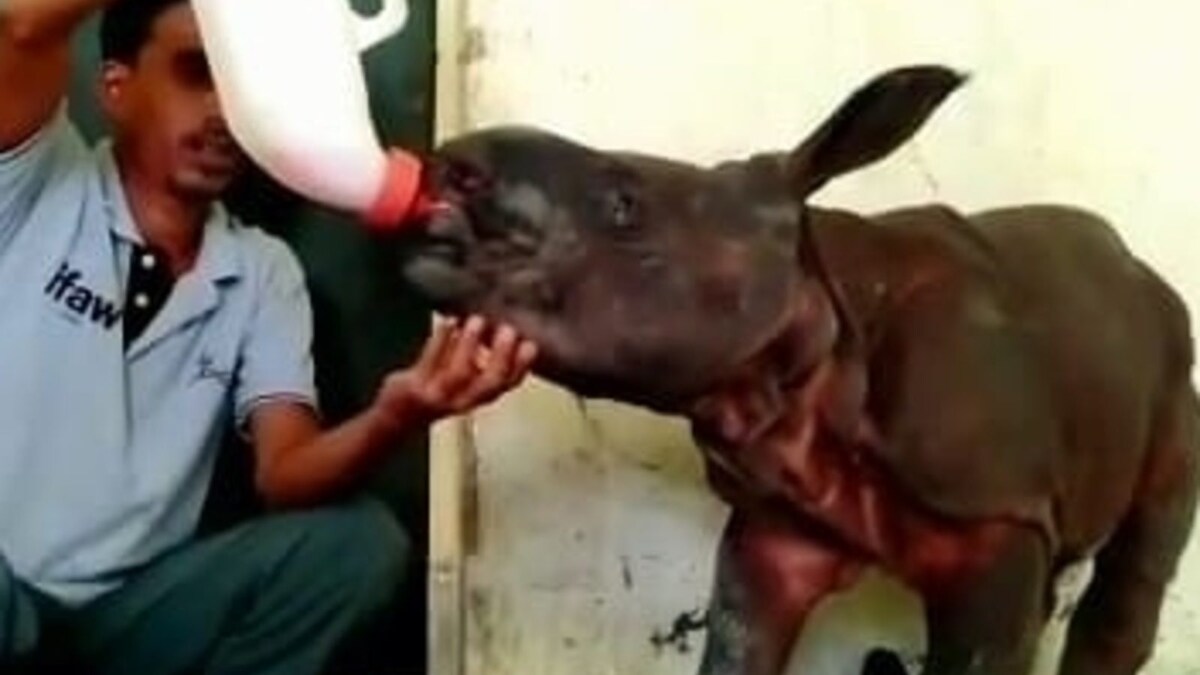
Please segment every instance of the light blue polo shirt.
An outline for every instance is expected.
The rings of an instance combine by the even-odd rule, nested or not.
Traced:
[[[121,314],[132,245],[142,240],[131,218],[108,141],[89,149],[62,111],[42,132],[11,152],[0,154],[0,550],[19,578],[70,604],[78,604],[118,585],[126,572],[193,535],[222,435],[231,418],[240,424],[256,404],[285,397],[317,405],[310,348],[311,321],[309,300],[299,262],[281,240],[238,222],[218,205],[207,222],[196,266],[178,280],[163,308],[127,351],[123,345]]]

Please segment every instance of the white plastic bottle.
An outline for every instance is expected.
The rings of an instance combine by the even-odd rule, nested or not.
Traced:
[[[383,149],[371,122],[361,58],[363,52],[401,30],[409,17],[406,0],[383,0],[382,10],[370,18],[359,15],[346,0],[193,0],[193,6],[219,97],[230,131],[253,161],[282,184],[315,202],[355,214],[376,228],[396,228],[423,205],[420,184],[421,163],[415,156],[399,148]]]

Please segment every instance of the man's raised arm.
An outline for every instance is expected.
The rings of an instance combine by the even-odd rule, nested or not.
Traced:
[[[113,0],[0,0],[0,102],[0,152],[12,150],[44,126],[55,112],[65,93],[69,81],[70,43],[74,31],[92,13],[108,4]]]

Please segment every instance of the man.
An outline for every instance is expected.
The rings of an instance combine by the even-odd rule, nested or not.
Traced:
[[[0,0],[0,544],[0,670],[7,672],[49,649],[77,657],[95,673],[317,673],[344,639],[385,604],[398,583],[407,548],[402,532],[381,507],[344,498],[395,439],[433,421],[490,401],[521,381],[536,350],[504,326],[488,342],[482,321],[438,325],[416,364],[382,381],[373,405],[338,428],[321,432],[312,380],[310,311],[302,271],[282,242],[233,220],[217,201],[243,162],[223,123],[191,8],[182,0]],[[222,429],[232,420],[253,441],[257,487],[276,513],[208,540],[191,542]],[[112,127],[112,139],[88,150],[64,116],[70,37],[82,20],[103,8],[103,65],[97,94]]]

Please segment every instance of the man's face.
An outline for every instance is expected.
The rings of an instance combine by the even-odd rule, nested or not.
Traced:
[[[152,26],[149,38],[132,64],[106,63],[102,75],[102,99],[112,122],[119,151],[136,164],[136,170],[144,177],[183,197],[191,199],[215,199],[223,192],[243,165],[244,159],[224,122],[192,9],[187,3],[179,3],[160,14]]]

